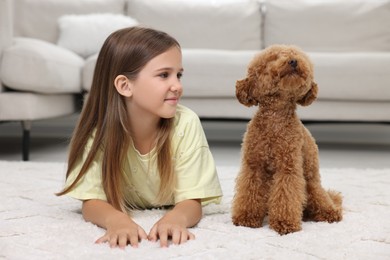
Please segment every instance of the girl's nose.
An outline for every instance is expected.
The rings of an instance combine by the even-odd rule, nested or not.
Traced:
[[[180,80],[181,79],[177,79],[172,83],[171,87],[171,91],[174,92],[181,92],[182,90],[182,84]]]

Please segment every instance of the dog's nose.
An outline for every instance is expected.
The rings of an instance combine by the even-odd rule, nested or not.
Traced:
[[[291,60],[289,60],[288,63],[291,67],[296,68],[298,64],[296,63],[298,63],[297,60],[293,59]]]

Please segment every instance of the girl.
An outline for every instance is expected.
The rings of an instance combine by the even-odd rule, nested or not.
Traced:
[[[179,43],[164,32],[138,27],[122,29],[111,34],[103,44],[96,63],[91,91],[82,112],[71,141],[65,187],[58,195],[67,194],[82,201],[82,212],[84,219],[106,229],[106,233],[95,242],[108,242],[110,246],[123,248],[129,243],[136,248],[141,239],[160,240],[161,247],[167,247],[169,237],[174,244],[180,244],[195,237],[188,229],[200,221],[202,214],[202,205],[212,202],[218,203],[222,194],[215,167],[200,121],[196,114],[187,108],[178,104],[183,91],[180,79],[183,74],[181,49]],[[132,209],[146,209],[173,206],[152,228],[148,234],[128,216],[127,212]]]

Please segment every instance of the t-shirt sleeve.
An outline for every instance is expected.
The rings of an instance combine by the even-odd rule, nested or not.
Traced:
[[[219,203],[222,195],[221,189],[216,170],[213,159],[211,155],[208,147],[199,147],[193,154],[182,159],[181,160],[177,168],[177,184],[175,192],[175,203],[188,199],[201,199],[203,205],[211,203]]]
[[[101,153],[98,153],[96,157],[90,166],[86,173],[79,181],[76,185],[67,195],[73,198],[81,200],[96,199],[107,200],[102,184],[102,179],[101,172],[102,174],[101,161]],[[86,159],[92,144],[93,139],[90,138],[85,146],[83,154],[81,158],[80,158],[68,177],[65,184],[67,186],[71,185],[76,178],[83,164]]]
[[[179,144],[176,150],[175,161],[175,171],[177,175],[177,182],[175,192],[175,203],[188,199],[201,199],[202,205],[205,205],[211,203],[219,203],[221,199],[222,193],[216,169],[215,163],[210,150],[202,127],[199,118],[196,116],[187,121],[185,124],[176,131],[174,138],[179,139]]]

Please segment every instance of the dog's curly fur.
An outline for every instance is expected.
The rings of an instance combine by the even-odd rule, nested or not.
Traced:
[[[270,227],[282,235],[301,230],[301,219],[308,220],[334,222],[342,220],[342,198],[340,193],[324,190],[321,185],[319,169],[318,149],[314,139],[298,118],[296,111],[297,104],[304,106],[310,105],[316,98],[318,89],[313,77],[313,66],[307,55],[297,47],[284,45],[273,45],[264,50],[254,57],[249,65],[246,79],[236,81],[236,96],[240,103],[247,106],[259,105],[259,109],[247,126],[242,146],[242,160],[240,172],[236,180],[235,194],[232,205],[232,220],[235,225],[251,227],[261,227],[264,219],[268,213]]]

